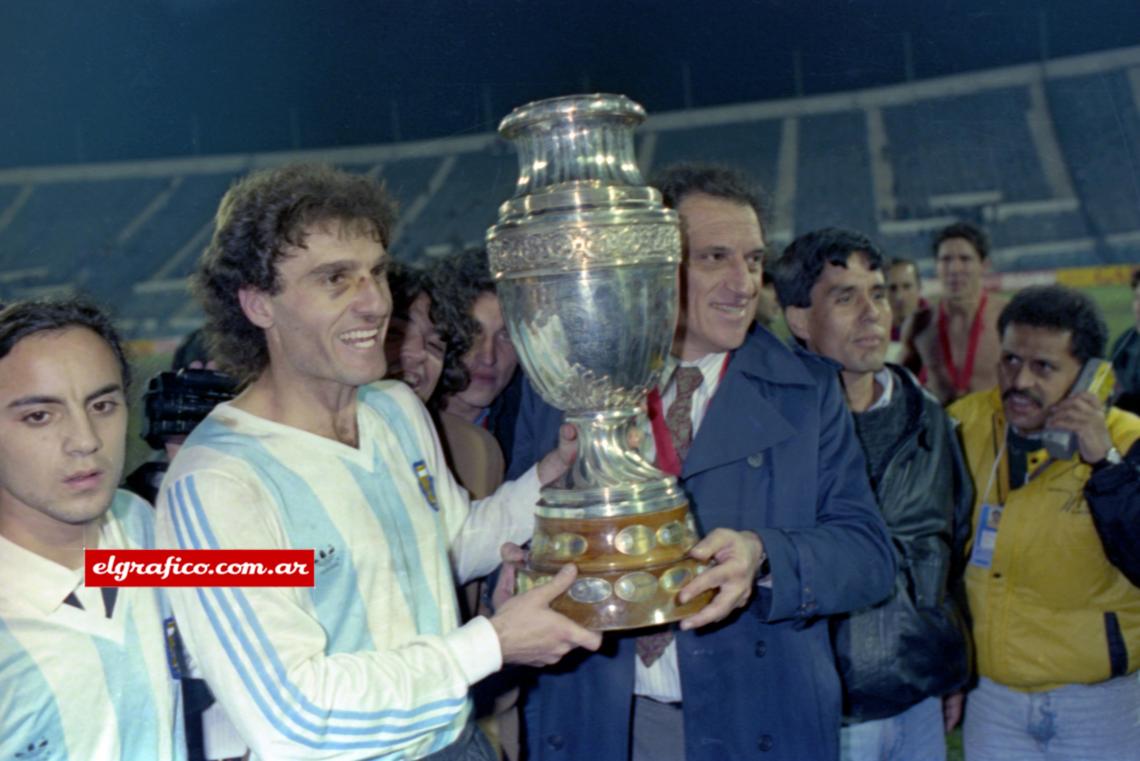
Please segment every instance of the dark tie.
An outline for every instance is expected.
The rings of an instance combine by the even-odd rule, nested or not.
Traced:
[[[673,446],[679,460],[683,462],[691,446],[693,429],[692,418],[692,406],[694,393],[704,379],[701,371],[695,367],[679,367],[675,372],[673,379],[676,387],[676,396],[666,412],[665,420]],[[643,635],[637,638],[636,646],[638,655],[643,664],[648,667],[658,660],[673,639],[671,624],[663,630]]]

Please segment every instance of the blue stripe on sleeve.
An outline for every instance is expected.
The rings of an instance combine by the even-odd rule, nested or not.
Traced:
[[[314,747],[340,749],[385,747],[393,742],[409,739],[445,728],[466,705],[466,696],[438,701],[413,709],[387,709],[373,712],[331,711],[314,706],[287,677],[284,666],[240,589],[230,590],[244,621],[220,589],[199,590],[198,594],[213,628],[247,690],[266,718],[287,738]],[[217,549],[219,545],[207,523],[190,476],[173,486],[176,506],[172,513],[179,544],[199,549],[204,546],[192,524],[191,509],[200,525],[206,546]],[[285,718],[301,728],[323,736],[330,734],[355,735],[388,735],[392,738],[383,744],[378,741],[351,743],[320,742],[300,737],[278,717],[265,700],[266,694]],[[234,644],[218,616],[211,597],[232,627],[240,646],[254,669],[257,680],[245,668]],[[336,719],[378,722],[382,726],[350,727],[332,726],[331,721]],[[415,718],[446,709],[448,714],[423,718],[412,724],[401,722],[404,718]],[[264,654],[260,654],[245,634],[247,628],[251,631],[264,650]],[[323,724],[313,724],[298,713],[297,707],[321,720]],[[270,675],[264,668],[267,660],[274,673]],[[289,702],[281,688],[294,702]]]

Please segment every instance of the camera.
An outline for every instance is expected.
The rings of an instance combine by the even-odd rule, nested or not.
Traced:
[[[237,390],[237,382],[232,376],[212,370],[185,368],[176,372],[162,372],[151,378],[143,398],[145,413],[145,426],[141,436],[154,449],[162,449],[168,437],[183,436],[191,432],[212,410],[216,405],[234,398]]]

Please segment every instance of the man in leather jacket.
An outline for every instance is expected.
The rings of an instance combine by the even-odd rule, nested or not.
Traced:
[[[880,251],[860,233],[830,228],[801,235],[789,245],[775,265],[777,290],[791,334],[805,347],[840,364],[845,393],[866,458],[869,478],[898,555],[898,570],[892,595],[882,603],[832,619],[835,645],[844,691],[844,725],[841,731],[841,757],[846,761],[870,759],[945,760],[944,724],[940,697],[962,688],[969,674],[969,634],[955,592],[961,588],[961,550],[968,537],[972,487],[952,425],[937,401],[901,366],[884,364],[892,322]],[[956,722],[961,696],[950,702],[946,725]]]

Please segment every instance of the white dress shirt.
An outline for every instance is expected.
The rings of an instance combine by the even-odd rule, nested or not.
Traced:
[[[694,392],[692,403],[693,436],[695,440],[709,404],[719,385],[728,353],[712,353],[692,362],[668,362],[663,377],[662,412],[666,412],[678,394],[674,377],[676,368],[682,366],[699,368],[704,379]],[[669,644],[660,657],[648,668],[636,658],[635,694],[663,702],[680,702],[682,698],[675,639]],[[646,436],[646,456],[654,461],[656,455],[652,434]]]
[[[874,382],[879,385],[882,390],[880,396],[863,412],[871,412],[888,406],[893,396],[894,390],[894,373],[885,365],[882,369],[874,374]]]

